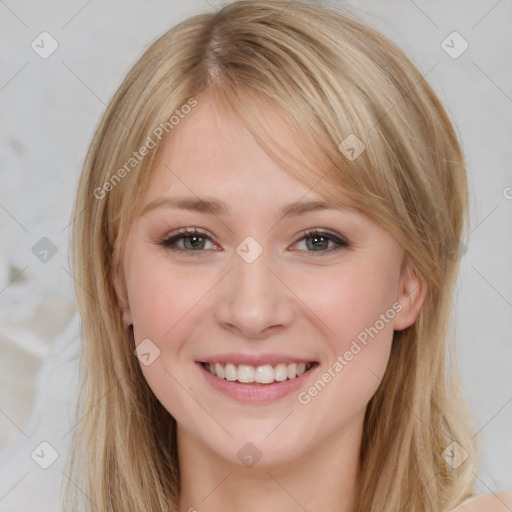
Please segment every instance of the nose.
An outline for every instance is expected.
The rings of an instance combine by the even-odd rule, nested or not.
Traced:
[[[215,319],[221,327],[247,339],[261,339],[266,337],[270,334],[287,327],[292,323],[296,310],[294,306],[294,296],[292,292],[282,281],[264,251],[255,261],[248,263],[237,254],[233,254],[233,268],[224,279],[214,311]]]

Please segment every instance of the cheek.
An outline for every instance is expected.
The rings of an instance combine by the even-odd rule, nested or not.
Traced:
[[[393,307],[397,294],[398,275],[394,266],[379,266],[374,263],[357,262],[352,265],[315,275],[304,281],[301,287],[301,297],[310,309],[322,320],[326,328],[325,332],[326,338],[330,340],[332,348],[338,353],[348,349],[352,340],[356,339],[362,333],[359,339],[364,339],[364,333],[371,329],[373,336],[378,336],[371,327],[375,327],[384,338],[389,338],[393,331],[393,319],[396,313]]]
[[[190,409],[194,407],[195,401],[191,401],[186,378],[186,366],[193,363],[185,360],[186,354],[183,348],[193,332],[195,323],[194,308],[211,287],[203,274],[171,267],[164,258],[154,259],[148,264],[132,258],[132,266],[126,277],[128,299],[132,315],[135,343],[139,345],[149,339],[154,345],[150,345],[151,360],[147,365],[141,360],[141,369],[145,379],[157,398],[171,414],[179,421],[185,420]],[[201,416],[201,410],[195,410],[195,414]]]
[[[305,301],[327,326],[325,337],[329,345],[329,353],[322,369],[310,388],[303,390],[303,394],[299,397],[299,402],[306,405],[315,403],[314,407],[323,412],[318,416],[330,418],[331,427],[335,428],[339,421],[347,421],[365,406],[374,394],[386,369],[393,339],[393,322],[397,312],[396,295],[398,275],[395,266],[383,267],[372,264],[365,265],[360,263],[325,275],[321,280],[316,280],[317,288],[307,287],[316,292],[310,292]],[[343,408],[333,415],[332,408],[335,403],[343,404]]]
[[[134,325],[135,340],[147,338],[163,341],[175,337],[170,334],[173,330],[186,324],[184,321],[211,286],[206,282],[204,274],[187,272],[187,270],[172,269],[166,261],[155,261],[151,264],[140,265],[127,277],[127,285],[128,299]]]
[[[138,257],[134,250],[127,266],[126,279],[128,300],[132,316],[135,344],[139,345],[148,338],[153,344],[149,345],[157,356],[148,366],[141,359],[141,369],[146,380],[155,395],[171,414],[177,418],[190,406],[190,396],[186,376],[193,363],[187,350],[187,341],[191,339],[204,311],[205,299],[218,279],[214,272],[199,271],[191,266],[172,266],[164,255],[152,258],[148,255],[142,254]]]

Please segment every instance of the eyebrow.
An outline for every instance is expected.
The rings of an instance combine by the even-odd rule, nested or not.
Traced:
[[[144,207],[141,216],[157,208],[169,208],[180,209],[202,213],[222,216],[228,214],[229,210],[225,203],[216,199],[207,197],[203,198],[193,197],[164,197],[153,200]],[[282,207],[281,216],[292,215],[301,215],[315,211],[334,209],[341,210],[348,210],[347,206],[327,200],[320,200],[302,201],[300,200]]]

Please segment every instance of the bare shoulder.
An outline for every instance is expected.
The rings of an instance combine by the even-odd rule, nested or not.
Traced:
[[[453,512],[512,512],[512,492],[499,492],[497,493],[480,495],[472,498],[452,511]]]

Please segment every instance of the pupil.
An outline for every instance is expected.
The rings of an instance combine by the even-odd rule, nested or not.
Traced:
[[[313,248],[325,248],[325,244],[326,238],[324,237],[311,237],[311,239],[313,242]]]
[[[196,248],[201,245],[201,241],[203,237],[195,236],[189,236],[188,239],[192,248]]]
[[[325,242],[328,240],[324,237],[311,237],[310,240],[312,240],[312,247],[315,249],[321,248],[325,248]],[[201,242],[204,241],[202,236],[190,236],[186,239],[194,249],[201,246]]]

